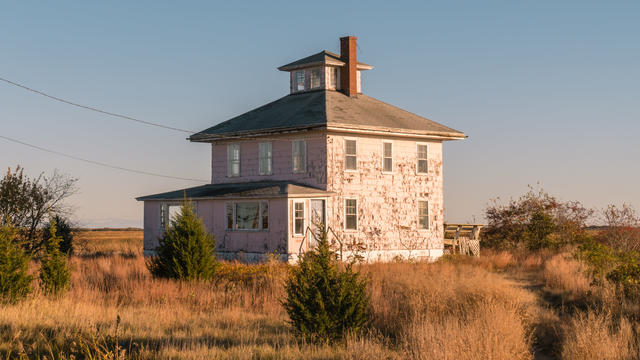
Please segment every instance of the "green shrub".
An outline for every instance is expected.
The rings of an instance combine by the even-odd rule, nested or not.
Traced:
[[[14,302],[23,298],[31,291],[31,283],[33,279],[28,273],[28,269],[30,258],[24,251],[21,245],[17,243],[14,229],[3,225],[0,229],[0,300],[4,302]]]
[[[555,244],[551,237],[554,231],[555,226],[553,217],[540,209],[537,209],[532,215],[527,226],[527,232],[526,232],[528,241],[527,246],[530,250],[537,250],[545,248],[552,248]]]
[[[157,249],[157,256],[153,257],[146,263],[153,276],[186,280],[207,280],[212,278],[218,265],[214,254],[215,242],[211,235],[206,232],[202,220],[195,214],[192,204],[185,200],[180,211],[175,218],[171,219],[169,225],[165,230]]]
[[[353,263],[343,265],[337,259],[337,254],[330,249],[326,231],[320,231],[319,241],[316,248],[303,254],[297,266],[292,268],[290,275],[286,282],[286,299],[283,304],[289,316],[291,324],[302,337],[310,341],[326,341],[331,342],[343,339],[347,333],[359,333],[368,321],[369,314],[368,310],[370,299],[367,289],[368,280],[362,278],[359,272],[353,270]]]
[[[578,248],[577,257],[588,264],[596,275],[605,275],[619,262],[619,258],[613,249],[597,241],[588,236]]]
[[[48,240],[51,236],[50,229],[52,222],[55,223],[56,231],[57,236],[61,238],[59,246],[60,251],[70,256],[73,254],[73,230],[68,220],[60,215],[54,215],[45,226],[43,230],[43,242],[46,244]]]
[[[50,235],[45,245],[45,253],[42,259],[40,273],[41,286],[46,293],[57,296],[62,294],[68,290],[70,285],[71,272],[71,268],[68,263],[66,254],[60,251],[60,243],[62,238],[57,235],[56,222],[52,218],[48,232]]]

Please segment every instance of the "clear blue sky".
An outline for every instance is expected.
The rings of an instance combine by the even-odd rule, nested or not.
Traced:
[[[625,201],[640,209],[640,143],[640,1],[550,1],[344,2],[223,2],[46,2],[0,2],[0,76],[74,101],[177,127],[200,130],[287,94],[287,76],[275,67],[324,49],[338,51],[338,37],[351,34],[359,37],[359,59],[376,67],[364,75],[364,93],[466,132],[468,140],[445,143],[445,204],[447,221],[481,221],[483,208],[492,197],[508,198],[526,192],[528,184],[537,183],[560,198],[580,200],[592,208]],[[75,155],[127,167],[176,175],[208,179],[210,168],[209,145],[186,142],[184,134],[140,125],[61,104],[0,82],[0,134]],[[93,226],[141,226],[142,206],[133,197],[190,186],[189,182],[129,174],[47,154],[0,140],[0,167],[23,165],[31,176],[56,169],[79,178],[80,193],[71,199],[79,224]]]

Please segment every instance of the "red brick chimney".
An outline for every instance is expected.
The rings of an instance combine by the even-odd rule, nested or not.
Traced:
[[[356,44],[357,39],[354,35],[340,38],[340,54],[342,61],[346,63],[341,69],[340,78],[342,91],[349,96],[353,96],[357,94],[357,67]]]

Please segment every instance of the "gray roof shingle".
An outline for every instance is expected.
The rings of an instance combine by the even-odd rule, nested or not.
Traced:
[[[205,142],[227,137],[274,132],[285,130],[300,130],[328,126],[389,131],[395,130],[418,134],[442,136],[453,138],[462,138],[466,137],[464,133],[368,96],[362,94],[350,97],[340,92],[331,90],[320,90],[295,94],[291,94],[190,136],[190,141],[198,141]]]
[[[308,196],[324,196],[332,193],[321,189],[304,184],[291,181],[260,181],[258,182],[232,183],[222,184],[210,184],[178,190],[151,195],[143,196],[135,199],[139,201],[158,200],[181,200],[185,198],[191,199],[214,198],[229,198],[233,197],[246,198],[280,197],[301,195]]]
[[[329,65],[342,66],[346,63],[341,59],[339,55],[334,53],[324,50],[323,51],[295,61],[282,66],[278,67],[278,70],[284,71],[288,71],[315,66]],[[357,62],[358,69],[367,70],[374,68],[372,66],[361,62]]]

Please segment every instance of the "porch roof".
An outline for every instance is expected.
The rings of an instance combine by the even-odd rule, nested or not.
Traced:
[[[314,187],[292,181],[260,181],[256,182],[231,183],[221,184],[210,184],[167,192],[139,197],[135,199],[139,201],[158,200],[181,200],[185,198],[190,199],[229,198],[255,198],[278,197],[302,197],[304,196],[315,197],[332,195],[333,193]]]

